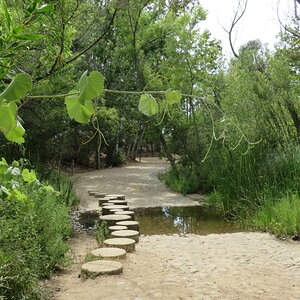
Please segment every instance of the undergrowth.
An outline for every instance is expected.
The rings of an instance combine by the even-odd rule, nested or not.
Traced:
[[[105,239],[109,238],[110,236],[110,235],[107,223],[106,221],[102,221],[99,225],[99,223],[97,223],[95,233],[94,231],[94,236],[99,246],[102,246]]]
[[[20,299],[27,300],[43,299],[42,295],[38,285],[38,279],[49,277],[56,264],[64,264],[69,261],[65,254],[68,249],[67,239],[72,233],[71,225],[68,213],[67,199],[63,191],[57,191],[52,186],[37,179],[34,171],[28,169],[16,162],[9,166],[3,158],[0,162],[0,279],[0,299],[15,300]]]
[[[180,163],[177,163],[180,176],[176,177],[174,171],[170,170],[160,177],[170,188],[183,194],[192,193],[200,190],[206,195],[206,199],[211,205],[216,206],[222,210],[224,215],[229,215],[234,217],[248,226],[255,229],[271,231],[279,235],[300,235],[300,206],[299,202],[300,186],[300,146],[293,147],[266,153],[262,145],[254,148],[245,155],[238,152],[231,153],[221,152],[212,152],[208,160],[204,162],[198,170],[184,167]]]

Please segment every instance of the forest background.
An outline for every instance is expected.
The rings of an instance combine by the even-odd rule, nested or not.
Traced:
[[[36,288],[36,279],[48,275],[66,251],[65,240],[71,232],[67,214],[69,209],[78,202],[71,190],[71,181],[44,168],[59,169],[66,165],[70,170],[77,166],[92,168],[122,165],[127,159],[135,159],[141,150],[167,157],[172,168],[160,177],[171,188],[184,194],[200,192],[227,217],[235,219],[252,228],[271,231],[281,235],[300,235],[300,201],[299,197],[300,169],[300,113],[299,94],[300,58],[299,1],[295,1],[295,12],[290,24],[284,24],[277,47],[271,53],[260,40],[250,41],[239,49],[233,49],[234,57],[225,65],[219,41],[215,40],[208,31],[201,31],[201,24],[207,13],[196,0],[106,0],[17,1],[1,0],[0,79],[0,129],[5,133],[0,135],[0,155],[6,158],[0,163],[1,189],[1,235],[0,294],[6,299],[19,299],[20,295],[34,299],[39,292]],[[44,95],[65,95],[77,89],[82,90],[83,81],[88,82],[93,71],[99,72],[104,87],[84,103],[79,117],[76,110],[70,113],[70,104],[78,98]],[[8,86],[19,73],[28,74],[32,82],[20,97],[8,97]],[[43,224],[42,220],[49,217],[48,212],[56,225]],[[56,247],[49,247],[48,236],[54,237]],[[19,274],[25,264],[29,271],[20,278]],[[44,194],[45,201],[41,204],[39,192]],[[38,175],[29,170],[28,166],[34,167]],[[243,12],[236,12],[237,19]],[[19,294],[12,297],[17,289]]]

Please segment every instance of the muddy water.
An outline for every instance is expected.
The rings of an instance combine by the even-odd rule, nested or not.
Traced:
[[[225,220],[213,210],[207,207],[199,206],[189,206],[187,207],[167,207],[147,208],[135,209],[136,219],[140,224],[140,233],[146,235],[169,234],[180,234],[191,233],[201,235],[205,235],[215,233],[230,233],[243,231],[234,224]]]

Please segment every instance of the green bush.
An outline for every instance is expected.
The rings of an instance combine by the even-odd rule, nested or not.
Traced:
[[[42,297],[38,288],[38,279],[48,277],[56,264],[63,264],[67,261],[64,254],[68,249],[67,239],[72,231],[68,211],[61,193],[54,190],[52,186],[46,185],[37,180],[33,170],[19,168],[16,161],[10,167],[3,158],[0,162],[0,246],[0,298],[7,299],[40,299]]]
[[[172,169],[170,169],[166,172],[158,177],[169,187],[174,191],[182,193],[186,195],[186,194],[198,192],[200,187],[200,181],[195,171],[191,171],[190,169],[181,167],[179,171],[179,173],[178,178]]]
[[[299,235],[300,231],[300,198],[299,194],[287,194],[287,195],[278,199],[270,198],[264,198],[262,201],[263,203],[260,209],[255,216],[247,219],[245,221],[246,224],[259,230],[265,231],[269,231],[277,235],[282,236],[295,235]]]
[[[47,168],[40,164],[35,165],[35,169],[37,172],[38,176],[43,182],[48,184],[50,185],[56,190],[60,192],[60,197],[62,200],[66,205],[66,206],[71,207],[78,205],[79,201],[78,197],[73,189],[73,182],[71,177],[66,174],[60,172],[56,170]]]

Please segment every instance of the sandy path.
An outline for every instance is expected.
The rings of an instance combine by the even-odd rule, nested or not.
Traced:
[[[141,237],[136,253],[128,254],[127,259],[124,263],[124,273],[120,275],[99,278],[83,281],[79,277],[80,267],[86,253],[97,246],[93,238],[85,234],[80,235],[72,240],[72,253],[74,257],[74,264],[68,269],[52,278],[46,285],[53,290],[53,299],[62,300],[123,300],[182,299],[186,300],[215,299],[300,299],[300,244],[283,242],[268,234],[258,233],[234,233],[230,234],[199,236],[195,235],[177,236],[179,235],[147,236]],[[79,176],[76,187],[77,191],[81,191],[87,185],[96,184],[100,187],[114,187],[113,192],[121,192],[126,194],[131,206],[139,207],[144,206],[156,206],[161,203],[188,205],[194,205],[193,200],[170,192],[161,185],[156,186],[157,182],[150,174],[165,166],[157,163],[143,163],[123,168],[105,170],[83,174]],[[81,205],[85,208],[92,208],[94,203],[90,204],[87,197]],[[167,195],[166,199],[162,197],[161,193]],[[141,195],[139,189],[144,192]]]
[[[112,194],[125,194],[130,208],[145,207],[170,206],[182,206],[195,205],[200,204],[192,199],[196,197],[185,197],[178,193],[170,192],[157,178],[156,174],[163,171],[168,165],[165,160],[160,160],[156,158],[144,158],[142,163],[133,163],[127,166],[119,168],[112,168],[80,174],[76,175],[76,180],[75,189],[81,200],[80,207],[87,209],[98,209],[98,204],[94,197],[92,197],[87,194],[87,190],[89,187],[98,188],[102,191]],[[198,196],[198,201],[202,198]]]

